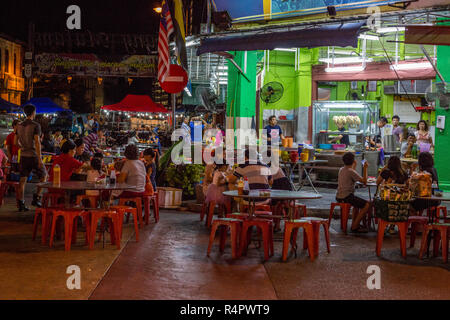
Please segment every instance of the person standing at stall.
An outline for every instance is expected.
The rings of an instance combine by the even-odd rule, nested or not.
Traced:
[[[433,141],[429,131],[428,125],[424,120],[420,120],[417,125],[417,130],[415,133],[417,144],[420,146],[421,143],[427,143],[431,145],[433,144]]]
[[[263,129],[267,130],[267,144],[270,145],[271,145],[272,138],[273,138],[279,135],[280,139],[284,139],[284,136],[281,128],[277,123],[277,121],[276,116],[273,115],[269,117],[269,125],[268,125]]]
[[[41,182],[45,182],[47,179],[47,173],[41,157],[41,144],[40,140],[41,132],[41,128],[40,124],[34,121],[36,114],[36,108],[32,105],[27,105],[23,108],[26,115],[26,120],[19,124],[17,130],[17,134],[15,137],[15,144],[19,145],[21,149],[20,170],[20,179],[17,197],[17,202],[19,211],[28,211],[29,209],[25,206],[24,195],[26,182],[31,172],[35,172]],[[41,207],[41,200],[42,189],[38,187],[36,192],[33,196],[32,205],[37,207]]]
[[[331,143],[335,143],[339,140],[340,144],[345,144],[347,147],[350,143],[349,137],[347,134],[343,134],[346,130],[346,129],[343,123],[339,122],[337,123],[338,131],[342,133],[333,138],[328,142]]]
[[[393,128],[392,133],[398,143],[402,143],[403,141],[403,128],[399,125],[400,119],[398,115],[394,115],[392,118],[392,124]]]

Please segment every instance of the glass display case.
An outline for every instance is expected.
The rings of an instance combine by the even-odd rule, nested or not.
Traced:
[[[320,145],[341,144],[345,144],[351,149],[359,149],[364,150],[365,136],[376,135],[376,123],[379,117],[379,105],[377,101],[315,101],[313,104],[313,143],[316,148]],[[336,140],[340,136],[344,136],[344,139]]]

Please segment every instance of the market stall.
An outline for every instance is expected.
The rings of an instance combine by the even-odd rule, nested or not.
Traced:
[[[369,162],[370,176],[376,176],[377,172],[379,153],[375,148],[370,148],[367,142],[371,136],[377,135],[376,123],[379,116],[379,109],[378,102],[374,101],[318,101],[313,103],[313,146],[317,149],[316,158],[329,161],[326,166],[316,167],[317,173],[317,180],[325,182],[336,182],[339,168],[342,167],[342,154],[346,152],[355,152],[357,164],[356,170],[362,173],[361,168],[361,160],[365,159]]]

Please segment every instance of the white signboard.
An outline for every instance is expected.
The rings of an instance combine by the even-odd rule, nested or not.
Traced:
[[[420,113],[415,111],[410,101],[394,101],[394,115],[398,115],[400,118],[400,122],[403,123],[417,123],[420,119],[421,116]]]
[[[24,73],[26,78],[30,78],[32,75],[32,65],[30,64],[25,64]]]

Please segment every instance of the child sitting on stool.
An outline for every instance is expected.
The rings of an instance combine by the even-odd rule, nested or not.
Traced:
[[[338,176],[338,187],[336,196],[336,200],[339,202],[348,203],[354,207],[359,209],[357,215],[352,217],[352,224],[351,231],[358,233],[366,233],[369,231],[364,227],[359,225],[360,222],[369,210],[370,203],[367,201],[354,195],[356,182],[360,182],[366,185],[367,179],[367,172],[368,162],[364,162],[364,177],[362,177],[355,171],[356,165],[354,153],[348,152],[343,156],[344,167],[340,168]]]

